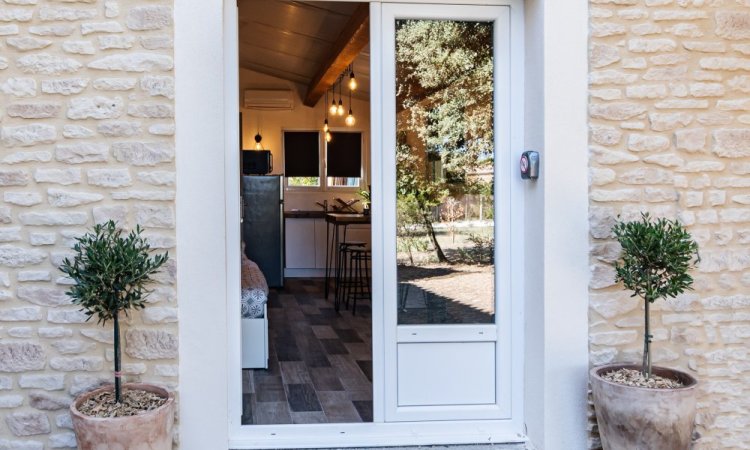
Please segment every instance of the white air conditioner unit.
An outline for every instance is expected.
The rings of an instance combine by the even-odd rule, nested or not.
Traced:
[[[265,90],[251,89],[244,92],[244,107],[247,109],[276,111],[287,110],[292,110],[294,107],[294,98],[293,91],[289,90]]]

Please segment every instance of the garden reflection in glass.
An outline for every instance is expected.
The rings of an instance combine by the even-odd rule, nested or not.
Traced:
[[[489,22],[426,20],[396,20],[397,218],[398,324],[465,324],[494,323],[495,308],[494,267],[494,232],[493,41],[493,24]]]

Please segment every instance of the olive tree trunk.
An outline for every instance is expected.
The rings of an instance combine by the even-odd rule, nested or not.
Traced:
[[[647,379],[651,377],[652,369],[650,347],[652,339],[652,335],[650,333],[650,301],[645,298],[645,317],[644,340],[644,346],[642,368],[642,373]]]
[[[114,316],[114,366],[115,387],[115,399],[116,403],[121,403],[121,356],[120,333],[119,319],[117,313]]]

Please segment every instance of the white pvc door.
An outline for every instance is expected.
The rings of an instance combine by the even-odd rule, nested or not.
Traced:
[[[462,6],[415,4],[383,4],[381,26],[382,46],[382,183],[383,246],[382,250],[385,333],[385,421],[470,420],[510,418],[511,407],[512,344],[512,266],[511,255],[518,244],[512,242],[513,185],[512,156],[510,6]]]

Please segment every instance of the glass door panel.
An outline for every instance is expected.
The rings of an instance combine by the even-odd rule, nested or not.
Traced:
[[[398,324],[494,324],[495,308],[494,269],[494,156],[493,119],[494,70],[493,45],[494,23],[490,21],[424,20],[395,20],[396,95],[396,173],[398,304]]]
[[[383,269],[386,352],[386,421],[502,419],[510,416],[510,241],[510,8],[506,6],[475,6],[383,4],[383,204],[384,228]]]

